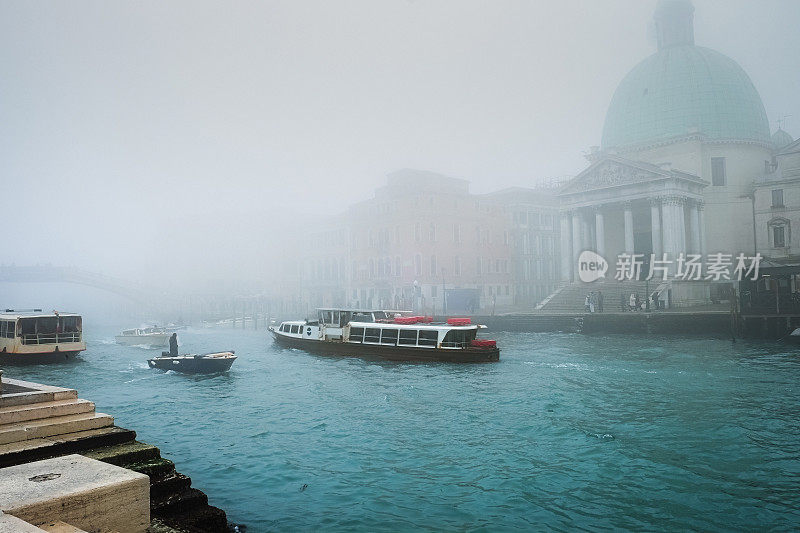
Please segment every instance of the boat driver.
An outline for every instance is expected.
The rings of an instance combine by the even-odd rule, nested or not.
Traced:
[[[178,348],[177,335],[178,334],[174,333],[170,336],[169,343],[170,350],[169,352],[170,356],[177,356],[178,354]]]

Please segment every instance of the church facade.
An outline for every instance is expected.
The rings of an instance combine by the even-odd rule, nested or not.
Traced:
[[[768,257],[785,254],[785,248],[757,244],[759,232],[770,224],[790,225],[789,219],[765,221],[757,216],[755,199],[780,149],[770,131],[765,109],[757,90],[743,69],[733,60],[713,50],[695,45],[693,26],[694,7],[689,0],[661,0],[654,15],[658,41],[658,51],[640,63],[623,79],[612,98],[605,121],[601,146],[593,149],[588,158],[591,164],[560,191],[561,207],[561,274],[563,281],[577,281],[578,255],[586,249],[599,253],[612,265],[619,254],[653,255],[675,261],[679,254],[755,254],[759,252]],[[676,294],[675,305],[702,303],[709,295],[709,286]],[[786,144],[786,133],[777,136]]]

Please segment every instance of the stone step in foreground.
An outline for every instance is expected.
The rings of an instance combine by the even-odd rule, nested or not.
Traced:
[[[62,521],[86,531],[117,531],[121,533],[144,533],[150,524],[149,481],[146,475],[78,455],[68,455],[61,457],[0,469],[0,509],[3,513],[11,515],[37,526]]]
[[[172,461],[162,458],[156,447],[136,441],[83,452],[85,456],[127,468],[149,476],[151,491],[150,495],[151,517],[157,519],[161,524],[178,529],[193,532],[224,533],[228,531],[227,516],[223,510],[208,504],[208,498],[203,492],[191,487],[191,479],[177,472]]]
[[[7,424],[23,422],[32,420],[84,413],[93,412],[95,407],[94,403],[86,400],[77,399],[72,399],[52,401],[3,407],[0,407],[0,426]]]
[[[150,495],[148,499],[151,517],[149,533],[227,533],[229,529],[225,512],[208,504],[208,498],[203,492],[191,487],[191,478],[176,472],[174,462],[162,458],[157,447],[136,441],[134,431],[113,426],[113,417],[94,411],[94,403],[77,399],[77,391],[5,378],[0,391],[0,419],[6,423],[0,422],[0,467],[24,466],[33,462],[78,453],[90,459],[149,476]],[[42,525],[42,530],[33,526],[28,530],[5,526],[0,513],[0,533],[32,531],[44,531],[44,525],[54,531],[72,532],[77,523],[67,521],[62,524]]]
[[[0,445],[0,468],[78,452],[133,441],[136,436],[136,432],[114,426],[103,428],[41,438]]]
[[[59,435],[112,426],[114,421],[113,417],[107,414],[91,412],[35,420],[0,426],[0,444],[7,444],[27,440]]]
[[[29,405],[35,403],[73,399],[77,399],[78,395],[76,390],[46,385],[3,377],[2,380],[2,387],[0,395],[0,408],[16,405]]]

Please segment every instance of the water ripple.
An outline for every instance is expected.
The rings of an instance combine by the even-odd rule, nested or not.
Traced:
[[[800,522],[800,357],[779,344],[657,337],[508,333],[494,334],[503,349],[499,365],[466,365],[377,363],[345,358],[324,358],[274,347],[263,332],[232,330],[198,330],[179,333],[183,350],[201,352],[223,347],[235,350],[240,357],[227,375],[193,377],[146,368],[147,351],[105,342],[115,331],[91,331],[90,346],[78,364],[12,369],[14,377],[78,388],[82,397],[95,401],[100,411],[112,413],[120,425],[135,429],[142,440],[153,443],[237,522],[246,523],[252,532],[297,530],[364,531],[434,530],[457,531],[540,530],[715,530],[794,529]]]

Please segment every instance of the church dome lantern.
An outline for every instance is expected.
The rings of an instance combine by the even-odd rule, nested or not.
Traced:
[[[753,142],[771,144],[768,121],[762,101],[754,85],[743,69],[732,59],[716,51],[694,45],[693,22],[694,6],[687,0],[661,0],[654,16],[658,38],[658,51],[638,64],[621,82],[614,94],[606,116],[602,139],[602,149],[617,149],[680,139],[698,133],[708,139]]]

